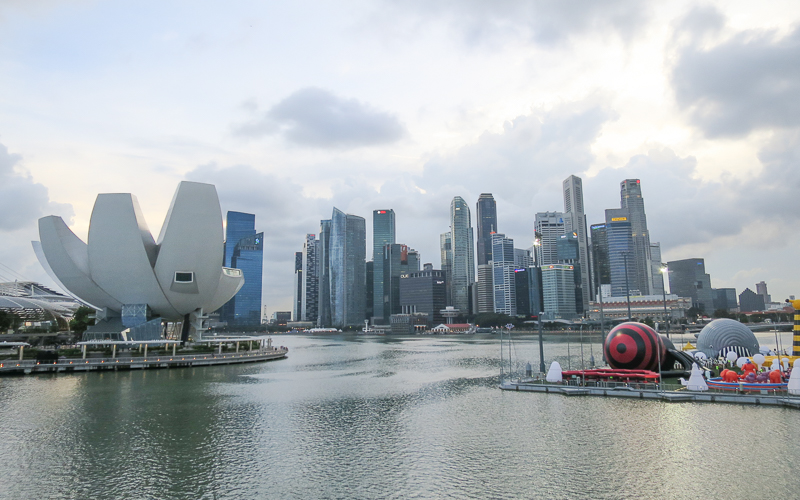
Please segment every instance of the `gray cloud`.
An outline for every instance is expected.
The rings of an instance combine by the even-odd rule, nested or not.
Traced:
[[[0,144],[0,231],[11,231],[35,225],[38,218],[53,213],[60,215],[68,219],[68,224],[74,214],[71,204],[59,204],[50,202],[47,188],[42,184],[33,182],[31,176],[20,167],[22,159],[21,155],[9,153],[6,145]]]
[[[597,2],[590,0],[581,0],[568,2],[554,1],[504,0],[485,2],[478,0],[451,0],[436,2],[415,1],[390,2],[396,11],[413,12],[420,15],[426,20],[436,19],[437,24],[442,18],[469,43],[489,43],[510,38],[520,38],[547,45],[562,43],[574,36],[589,33],[614,33],[625,39],[631,38],[646,24],[650,14],[648,4],[641,2],[616,1]]]
[[[392,143],[398,141],[406,135],[406,130],[396,117],[357,100],[341,98],[323,89],[309,87],[295,92],[278,103],[260,117],[252,121],[234,126],[234,134],[243,137],[261,137],[271,135],[280,135],[290,142],[300,145],[322,148],[351,148]]]
[[[670,78],[680,107],[689,114],[693,123],[709,137],[742,136],[759,129],[778,128],[791,128],[800,126],[800,27],[781,39],[772,31],[743,32],[726,41],[708,49],[702,49],[694,42],[680,50]],[[686,27],[694,33],[700,29],[698,23],[687,21]],[[719,22],[712,15],[710,23]]]

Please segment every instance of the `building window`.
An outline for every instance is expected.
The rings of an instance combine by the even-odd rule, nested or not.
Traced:
[[[193,272],[175,272],[175,276],[174,281],[177,283],[190,283],[194,281]]]

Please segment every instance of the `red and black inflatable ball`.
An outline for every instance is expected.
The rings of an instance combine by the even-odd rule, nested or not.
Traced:
[[[627,322],[618,325],[609,332],[604,344],[604,351],[606,360],[609,366],[616,369],[658,370],[659,358],[663,362],[666,356],[666,348],[658,334],[650,327],[641,323]]]

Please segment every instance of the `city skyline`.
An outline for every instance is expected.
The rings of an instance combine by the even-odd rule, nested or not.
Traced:
[[[55,1],[3,3],[0,7],[3,79],[0,83],[0,262],[10,276],[50,283],[30,249],[38,216],[61,215],[78,237],[86,237],[94,194],[136,191],[148,221],[158,221],[167,208],[172,185],[183,179],[216,184],[223,211],[254,213],[264,234],[263,300],[268,312],[292,310],[292,262],[306,233],[316,233],[333,206],[368,219],[374,209],[391,206],[397,213],[397,237],[438,267],[438,235],[447,230],[448,200],[461,195],[473,211],[480,193],[493,193],[501,231],[523,248],[529,246],[531,213],[563,210],[561,182],[570,175],[581,176],[587,225],[603,222],[604,209],[619,205],[619,182],[632,177],[643,181],[651,240],[659,243],[662,262],[703,257],[715,287],[744,289],[766,280],[775,299],[797,293],[800,271],[788,264],[800,242],[799,175],[794,162],[800,144],[800,114],[795,112],[800,79],[794,70],[800,5],[774,1],[756,9],[744,2],[611,3],[607,4],[506,2],[501,5],[421,3],[300,5],[238,4],[222,11],[201,6]]]

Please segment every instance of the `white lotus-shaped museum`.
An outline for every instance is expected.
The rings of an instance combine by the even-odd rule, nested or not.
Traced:
[[[65,290],[101,311],[98,317],[125,316],[125,309],[149,307],[148,317],[158,317],[170,321],[189,321],[189,315],[200,317],[219,308],[233,297],[244,284],[242,271],[223,267],[223,224],[218,196],[214,185],[184,181],[178,186],[157,241],[153,238],[144,219],[136,197],[129,193],[98,194],[91,217],[87,243],[83,242],[69,229],[61,217],[49,216],[39,219],[40,242],[34,242],[34,248],[44,268]]]

